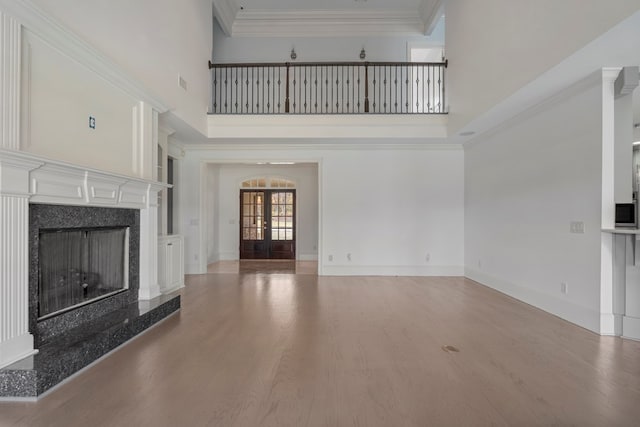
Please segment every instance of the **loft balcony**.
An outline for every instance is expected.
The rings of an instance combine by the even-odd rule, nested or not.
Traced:
[[[208,64],[212,74],[212,99],[209,114],[446,114],[445,94],[445,74],[447,63],[385,62],[336,62],[332,63],[260,63]]]
[[[208,122],[210,138],[291,138],[300,137],[323,138],[356,138],[360,137],[389,138],[446,138],[446,116],[448,112],[445,83],[447,62],[362,62],[284,63],[259,63],[209,64],[212,81],[212,91]]]

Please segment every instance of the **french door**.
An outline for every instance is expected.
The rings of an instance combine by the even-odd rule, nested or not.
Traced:
[[[240,259],[295,259],[295,190],[240,190]]]

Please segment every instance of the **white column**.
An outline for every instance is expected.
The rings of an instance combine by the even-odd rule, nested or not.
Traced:
[[[608,68],[602,70],[602,173],[601,228],[614,228],[615,221],[615,122],[614,83],[621,68]],[[615,335],[616,331],[615,316],[613,312],[614,288],[614,266],[613,262],[614,250],[614,242],[612,234],[602,232],[601,237],[601,259],[600,300],[600,333],[604,335]]]
[[[158,227],[157,223],[158,217],[158,193],[163,187],[159,185],[150,184],[147,197],[148,203],[146,208],[140,210],[140,249],[139,300],[148,300],[156,297],[161,294],[160,288],[158,282]]]
[[[154,179],[155,168],[156,164],[153,154],[156,152],[157,138],[157,127],[158,113],[147,102],[141,101],[133,108],[133,150],[132,154],[133,164],[133,171],[138,177],[149,180]]]
[[[28,299],[29,291],[28,211],[29,205],[29,172],[42,164],[38,162],[5,158],[0,150],[0,368],[15,361],[34,353],[33,337],[29,332],[29,303]]]

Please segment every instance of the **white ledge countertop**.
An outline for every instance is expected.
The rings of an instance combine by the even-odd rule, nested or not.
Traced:
[[[600,231],[616,234],[620,234],[639,235],[640,233],[640,229],[634,228],[604,228]]]

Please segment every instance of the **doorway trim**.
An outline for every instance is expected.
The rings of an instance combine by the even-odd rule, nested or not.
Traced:
[[[216,155],[223,154],[218,158],[199,159],[199,179],[200,187],[197,193],[199,197],[197,202],[199,207],[199,217],[197,220],[191,219],[189,225],[198,226],[199,230],[198,252],[195,254],[187,254],[192,261],[195,256],[197,271],[191,274],[206,274],[208,262],[207,257],[207,239],[202,237],[208,234],[208,226],[204,219],[207,215],[206,198],[207,184],[206,186],[207,167],[210,165],[244,165],[251,164],[262,165],[270,163],[275,164],[304,163],[317,165],[317,195],[318,217],[317,266],[318,275],[322,274],[324,261],[322,256],[324,243],[323,222],[323,161],[322,157],[312,156],[308,157],[284,158],[279,157],[273,158],[237,158],[237,151],[227,158],[223,153],[227,150],[220,149],[220,151],[213,149]],[[241,148],[235,147],[235,151]]]

